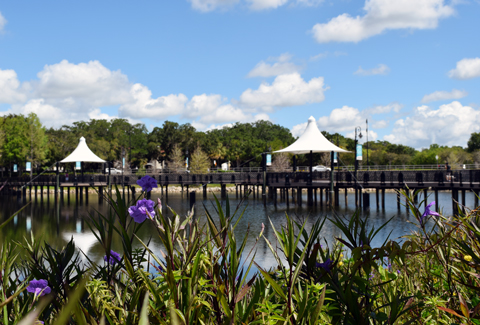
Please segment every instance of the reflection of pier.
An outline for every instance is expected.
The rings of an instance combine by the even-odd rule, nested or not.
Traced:
[[[221,196],[225,198],[227,185],[234,185],[236,194],[242,196],[252,190],[253,197],[263,197],[276,203],[279,199],[286,202],[299,205],[303,204],[302,199],[304,189],[307,194],[307,205],[311,206],[316,205],[338,204],[340,192],[344,192],[346,202],[346,195],[348,190],[356,190],[356,206],[370,207],[370,194],[362,190],[367,189],[374,190],[376,197],[377,207],[385,205],[385,190],[395,190],[404,189],[425,191],[429,189],[435,192],[435,201],[438,202],[438,191],[443,190],[451,191],[454,211],[456,211],[456,202],[464,204],[466,191],[471,191],[478,195],[480,191],[480,170],[461,170],[449,172],[442,170],[422,171],[368,171],[358,172],[356,182],[352,173],[345,171],[334,171],[334,198],[330,191],[330,172],[317,172],[309,173],[305,172],[261,173],[222,173],[195,175],[191,174],[159,174],[150,176],[156,179],[161,191],[162,195],[168,195],[169,186],[179,186],[188,192],[191,186],[201,187],[206,198],[208,184],[218,184],[221,189]],[[38,191],[42,192],[47,189],[47,201],[50,195],[55,195],[49,190],[59,193],[61,201],[66,200],[70,201],[70,196],[74,195],[77,201],[88,200],[88,188],[94,187],[98,189],[100,199],[104,191],[114,185],[125,188],[129,194],[134,194],[138,187],[134,186],[139,177],[134,175],[87,175],[67,178],[63,175],[58,175],[58,183],[55,175],[41,175],[31,182],[29,177],[8,178],[0,179],[0,183],[8,182],[0,194],[16,194],[19,199],[29,196],[37,200]],[[475,196],[475,207],[479,199]],[[396,202],[400,205],[399,195]],[[39,197],[43,201],[43,194]],[[264,184],[264,174],[266,178]]]

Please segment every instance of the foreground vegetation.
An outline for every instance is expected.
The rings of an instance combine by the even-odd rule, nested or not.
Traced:
[[[72,241],[59,250],[30,237],[19,243],[4,243],[0,251],[0,324],[279,324],[480,324],[480,215],[477,209],[446,218],[429,209],[421,210],[407,197],[408,207],[416,218],[418,229],[399,242],[387,238],[381,246],[373,248],[372,243],[380,229],[372,229],[358,213],[347,217],[335,216],[330,220],[343,234],[330,244],[322,236],[322,228],[327,220],[318,220],[310,229],[287,216],[283,228],[275,230],[276,243],[263,238],[263,231],[237,238],[234,231],[245,210],[240,206],[232,210],[227,200],[224,209],[217,200],[215,215],[206,210],[207,222],[201,225],[191,214],[183,218],[173,212],[173,218],[166,218],[162,213],[161,201],[146,200],[146,193],[157,184],[148,176],[138,181],[144,192],[132,202],[126,202],[118,189],[115,197],[108,198],[111,209],[108,215],[90,217],[89,225],[105,251],[105,258],[99,263],[88,258],[84,265]],[[255,262],[255,248],[249,251],[245,249],[248,236],[255,236],[257,242],[265,240],[278,264],[276,268],[265,270]],[[145,225],[156,229],[163,246],[158,255],[148,249],[148,244],[135,235]],[[123,253],[114,252],[111,248],[113,236],[122,238]]]

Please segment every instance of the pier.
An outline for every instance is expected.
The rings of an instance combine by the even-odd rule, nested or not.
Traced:
[[[190,174],[161,174],[151,175],[157,182],[162,195],[168,195],[169,186],[179,186],[182,191],[189,192],[190,187],[200,187],[204,197],[207,197],[207,184],[218,184],[222,199],[227,195],[226,185],[235,186],[235,196],[250,196],[257,199],[263,199],[265,203],[283,201],[288,205],[327,206],[339,206],[339,195],[347,195],[347,191],[355,191],[355,206],[364,209],[370,208],[370,195],[375,195],[377,208],[385,207],[385,190],[433,191],[438,206],[438,191],[451,191],[453,211],[458,210],[458,204],[464,205],[466,191],[475,192],[475,206],[479,205],[477,196],[480,192],[480,170],[456,170],[449,172],[442,170],[410,171],[365,171],[357,172],[357,179],[350,171],[334,171],[333,193],[331,189],[330,172],[273,172]],[[136,181],[142,176],[132,175],[101,175],[71,176],[67,179],[64,175],[55,175],[41,175],[31,182],[29,177],[0,178],[0,184],[4,184],[4,189],[0,191],[0,195],[16,195],[19,200],[44,200],[42,193],[47,190],[47,201],[50,197],[52,188],[62,201],[69,201],[74,196],[77,201],[88,200],[88,188],[97,188],[101,199],[103,193],[116,185],[127,195],[135,195]],[[401,205],[400,196],[397,196],[397,205]],[[305,191],[307,199],[305,203],[302,196]]]

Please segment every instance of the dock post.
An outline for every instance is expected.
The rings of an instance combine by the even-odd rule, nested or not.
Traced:
[[[79,191],[78,186],[79,185],[75,186],[76,201],[76,204],[78,204],[79,198],[79,193],[78,189]]]
[[[202,184],[203,194],[203,199],[207,199],[207,184]]]
[[[382,210],[386,209],[385,208],[385,190],[383,187],[382,192]]]
[[[190,206],[190,210],[191,212],[193,208],[193,211],[195,211],[194,209],[196,201],[196,193],[197,192],[194,191],[190,192],[189,202]]]
[[[285,195],[287,208],[289,205],[289,198],[288,194],[289,196],[288,189],[287,187],[285,190],[286,191]]]
[[[366,192],[364,192],[363,195],[363,210],[365,211],[370,209],[370,193]]]
[[[458,190],[454,189],[452,189],[452,212],[454,216],[457,212],[458,214],[458,206],[456,201],[458,201]]]
[[[88,192],[88,188],[90,187],[86,186],[85,189],[85,201],[88,206],[88,197],[89,199]]]
[[[323,207],[323,188],[319,188],[319,194],[320,202],[320,206]]]
[[[462,210],[465,214],[466,197],[466,190],[464,189],[462,189]]]
[[[428,196],[427,189],[424,189],[423,193],[424,191],[424,204],[426,208],[427,205],[427,198]]]
[[[379,197],[379,189],[377,186],[376,191],[376,205],[378,211],[380,206]]]
[[[314,205],[317,206],[318,206],[318,201],[317,192],[317,188],[316,188],[312,191],[314,191]]]
[[[43,202],[43,185],[41,185],[40,188],[40,200],[42,204]]]
[[[302,204],[302,188],[297,188],[297,205],[301,206]]]
[[[313,192],[312,188],[308,188],[307,191],[307,205],[309,206],[313,206]]]
[[[103,186],[99,186],[99,194],[98,199],[100,205],[103,201]],[[129,192],[127,189],[128,195],[129,197]]]
[[[401,207],[400,202],[400,194],[398,190],[396,194],[397,200],[397,209],[401,210],[400,209],[400,205]]]
[[[434,192],[435,198],[435,210],[438,211],[439,205],[438,198],[439,200],[438,195],[438,190],[436,187]]]
[[[70,204],[70,187],[67,187],[67,203]]]

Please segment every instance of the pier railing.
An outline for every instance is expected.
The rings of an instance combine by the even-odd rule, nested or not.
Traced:
[[[449,184],[459,185],[476,183],[480,183],[480,170],[462,170],[453,171],[437,170],[411,171],[357,171],[357,183],[361,186],[370,186],[377,185],[398,187],[407,183],[421,186],[425,184],[429,186],[443,186]],[[152,175],[162,187],[168,185],[211,184],[240,184],[263,185],[263,172],[240,173],[192,174],[187,173],[181,174],[166,174]],[[330,172],[286,172],[272,173],[268,172],[266,176],[266,186],[309,186],[330,181]],[[69,176],[68,178],[64,175],[59,175],[60,186],[106,186],[108,182],[108,175],[101,174],[99,175]],[[9,186],[17,187],[34,186],[56,186],[56,175],[40,175],[32,183],[29,177],[22,177],[0,178],[0,185],[7,181]],[[334,180],[338,185],[347,186],[355,183],[355,175],[353,171],[334,171]],[[133,175],[110,175],[110,184],[125,185],[134,185],[141,176]]]

